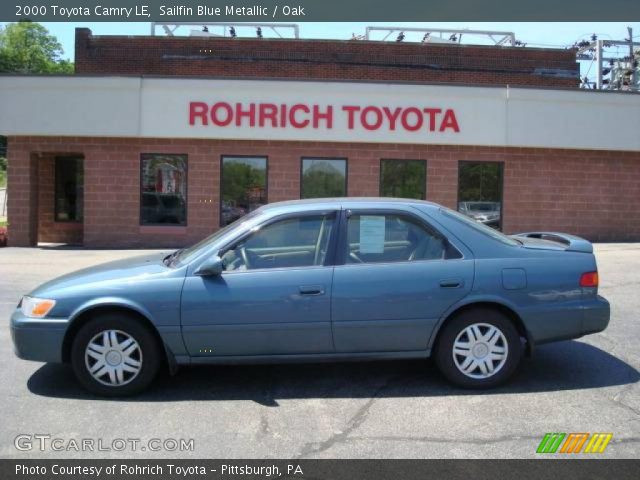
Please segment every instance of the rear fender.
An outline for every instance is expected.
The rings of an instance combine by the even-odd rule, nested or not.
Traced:
[[[432,350],[435,345],[438,336],[442,328],[446,321],[462,309],[477,305],[478,306],[490,307],[493,306],[508,311],[515,319],[517,328],[524,336],[527,341],[527,353],[530,354],[533,348],[532,336],[518,313],[516,305],[502,297],[491,295],[472,295],[464,298],[450,307],[441,317],[433,330],[427,347]]]

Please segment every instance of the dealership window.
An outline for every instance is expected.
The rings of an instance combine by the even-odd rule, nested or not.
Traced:
[[[459,211],[481,223],[496,229],[501,229],[502,219],[503,164],[499,162],[478,162],[462,161],[459,165],[458,206]]]
[[[301,170],[301,198],[315,198],[338,197],[346,196],[347,188],[347,159],[303,158]]]
[[[222,156],[221,189],[221,226],[227,225],[248,213],[267,203],[267,167],[268,161],[266,157],[235,156]]]
[[[80,157],[55,157],[55,200],[54,198],[55,211],[54,217],[56,222],[81,222],[83,219],[83,159]]]
[[[418,199],[426,199],[426,161],[420,160],[404,160],[382,159],[380,169],[380,197],[392,197]]]
[[[186,225],[187,221],[187,156],[172,154],[141,154],[141,225]]]

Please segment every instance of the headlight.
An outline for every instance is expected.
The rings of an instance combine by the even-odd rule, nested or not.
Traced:
[[[38,298],[26,296],[24,296],[21,302],[21,311],[25,316],[33,318],[41,318],[46,316],[56,304],[56,300]]]

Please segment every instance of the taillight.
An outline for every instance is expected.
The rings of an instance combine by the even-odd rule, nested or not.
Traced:
[[[597,271],[593,272],[587,272],[582,274],[580,278],[580,282],[579,282],[581,287],[598,287],[599,280]]]

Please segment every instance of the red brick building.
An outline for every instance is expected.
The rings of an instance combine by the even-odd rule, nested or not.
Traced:
[[[317,196],[393,196],[425,198],[463,211],[479,220],[509,232],[533,230],[564,231],[595,240],[639,240],[640,232],[640,95],[577,90],[578,72],[574,52],[565,50],[383,42],[165,37],[94,37],[88,29],[76,30],[76,75],[71,77],[0,77],[0,103],[7,115],[0,115],[0,134],[8,135],[9,245],[25,246],[43,242],[77,243],[92,247],[175,246],[190,244],[265,202]]]
[[[76,29],[75,66],[77,74],[119,75],[198,76],[222,78],[263,78],[319,80],[343,80],[501,85],[551,87],[577,87],[579,83],[579,71],[574,50],[570,50],[429,43],[425,44],[346,40],[229,38],[144,36],[92,36],[90,29]]]

